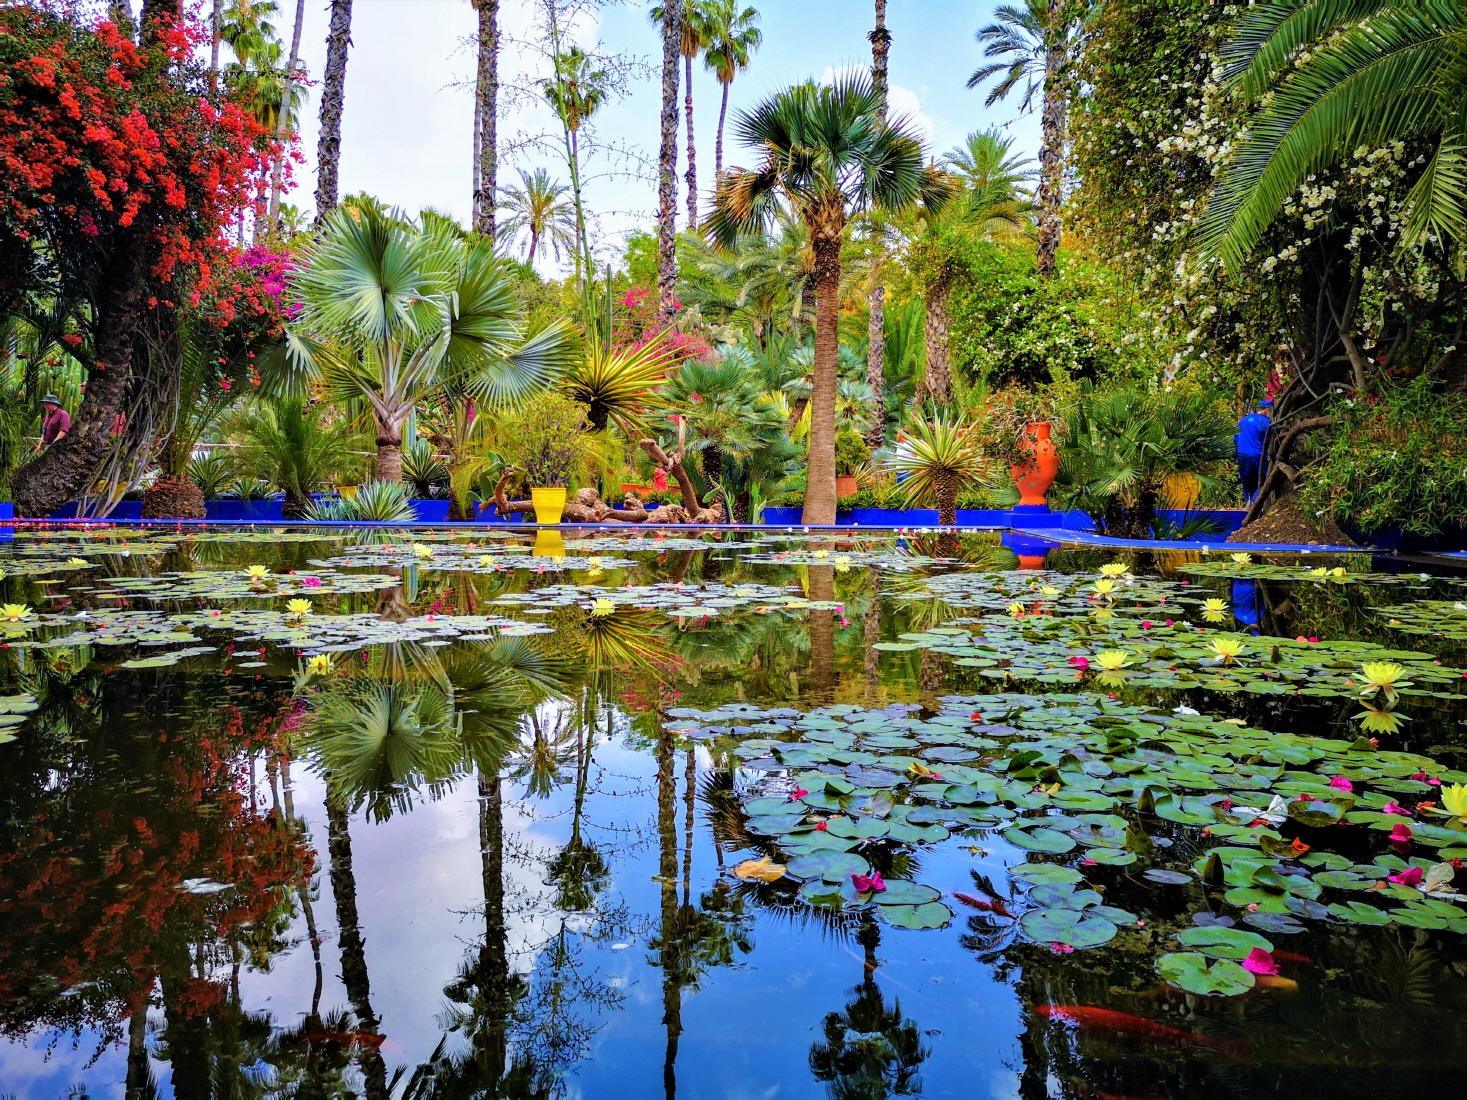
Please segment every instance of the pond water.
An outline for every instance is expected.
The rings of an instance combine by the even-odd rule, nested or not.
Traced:
[[[1467,1067],[1467,837],[1467,679],[1467,581],[1367,557],[1009,552],[995,535],[736,533],[717,541],[623,533],[160,530],[19,530],[0,552],[0,1096],[604,1097],[1384,1097],[1439,1090]]]

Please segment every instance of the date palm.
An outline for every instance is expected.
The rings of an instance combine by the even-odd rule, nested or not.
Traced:
[[[723,156],[723,139],[730,87],[738,73],[748,68],[752,53],[762,44],[763,36],[757,25],[758,13],[752,6],[737,10],[734,0],[712,0],[707,12],[709,41],[704,58],[706,67],[714,73],[721,86],[721,98],[715,145],[715,181],[722,172]]]
[[[1223,52],[1236,90],[1254,105],[1244,140],[1217,177],[1201,229],[1202,246],[1236,268],[1243,263],[1291,194],[1311,176],[1351,158],[1353,150],[1405,141],[1430,149],[1428,160],[1406,198],[1405,240],[1412,244],[1432,235],[1460,242],[1467,237],[1467,70],[1467,7],[1457,0],[1266,0],[1245,10]],[[1308,59],[1295,63],[1302,50]]]
[[[712,239],[729,246],[743,234],[766,229],[774,223],[782,202],[807,226],[813,247],[817,310],[806,499],[803,514],[805,523],[835,522],[835,417],[838,352],[838,309],[842,240],[852,215],[873,208],[900,210],[933,193],[940,183],[923,166],[922,144],[904,119],[882,124],[877,97],[867,75],[841,75],[833,85],[799,84],[778,93],[737,117],[735,129],[742,142],[761,154],[757,168],[730,168],[720,180],[707,228]]]
[[[554,77],[541,83],[542,94],[561,120],[565,136],[567,162],[570,174],[576,224],[578,268],[583,262],[589,279],[591,266],[582,195],[579,154],[579,134],[582,127],[605,102],[610,92],[611,77],[607,70],[596,67],[594,59],[577,46],[554,56]]]
[[[337,397],[366,403],[375,428],[377,480],[401,482],[403,429],[417,402],[445,380],[457,380],[482,405],[513,402],[554,383],[564,371],[570,350],[569,328],[561,321],[529,334],[512,283],[487,238],[466,234],[445,217],[427,213],[415,224],[367,202],[337,207],[305,250],[291,283],[303,306],[290,332],[292,383],[318,377]]]
[[[712,44],[713,12],[719,0],[682,0],[680,7],[678,49],[683,61],[684,114],[687,142],[687,170],[685,175],[686,197],[689,227],[698,224],[698,207],[693,100],[693,61]],[[650,14],[653,21],[661,25],[667,20],[671,5],[663,4],[654,7]]]
[[[323,80],[317,158],[316,220],[318,224],[337,203],[342,118],[344,111],[345,82],[351,31],[352,0],[331,0],[327,42],[327,57]]]
[[[497,233],[502,242],[513,243],[523,238],[527,240],[526,262],[533,265],[540,243],[544,241],[549,245],[555,259],[559,261],[563,250],[568,254],[574,250],[576,237],[576,218],[573,203],[566,200],[567,186],[553,181],[545,168],[538,168],[531,172],[519,169],[520,185],[501,188],[499,206],[504,216]]]
[[[1036,256],[1037,268],[1042,275],[1052,275],[1061,233],[1061,207],[1067,130],[1064,81],[1064,72],[1077,39],[1081,15],[1088,6],[1087,0],[1027,0],[1023,6],[1002,5],[995,9],[996,21],[980,29],[976,36],[986,62],[966,81],[970,90],[997,77],[984,102],[989,107],[1023,87],[1020,109],[1026,113],[1033,109],[1038,95],[1041,106],[1040,186],[1038,195],[1040,229]]]
[[[683,11],[682,0],[665,0],[659,22],[662,45],[660,92],[657,206],[658,310],[660,324],[670,324],[675,313],[677,270],[676,241],[677,73]]]

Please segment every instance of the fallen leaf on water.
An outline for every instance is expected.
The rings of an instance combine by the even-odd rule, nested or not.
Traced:
[[[774,882],[784,877],[786,870],[784,865],[776,863],[765,857],[755,859],[745,860],[734,867],[734,874],[741,880],[755,880],[763,882]]]

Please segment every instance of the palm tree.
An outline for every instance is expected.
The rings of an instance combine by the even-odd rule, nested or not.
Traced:
[[[550,385],[563,372],[569,351],[568,326],[561,320],[530,334],[510,280],[486,238],[466,234],[446,218],[427,212],[418,225],[387,213],[375,204],[363,202],[337,208],[305,250],[291,283],[303,306],[290,334],[292,382],[319,376],[339,398],[366,402],[375,427],[377,480],[401,482],[403,429],[418,400],[444,378],[461,381],[481,404],[509,403]]]
[[[720,179],[707,229],[713,239],[729,246],[742,235],[773,224],[782,198],[808,227],[814,252],[817,310],[807,488],[803,515],[805,523],[834,523],[836,506],[834,450],[838,345],[837,316],[843,234],[852,214],[870,208],[901,210],[932,191],[937,182],[923,169],[921,144],[906,123],[881,125],[875,92],[865,75],[845,75],[826,87],[809,82],[786,89],[737,117],[736,128],[742,141],[762,154],[757,169],[732,168]]]
[[[1234,267],[1242,265],[1288,197],[1310,176],[1350,158],[1353,149],[1405,142],[1431,148],[1429,158],[1407,197],[1404,239],[1409,245],[1434,235],[1460,243],[1467,235],[1467,126],[1462,110],[1467,44],[1467,8],[1457,0],[1267,0],[1245,11],[1224,51],[1235,86],[1255,106],[1239,148],[1218,174],[1200,232],[1204,247]],[[1308,59],[1288,72],[1302,50]]]
[[[334,478],[353,462],[350,440],[340,427],[327,424],[327,410],[322,406],[310,406],[297,397],[283,397],[278,400],[263,402],[245,411],[233,424],[233,430],[243,435],[245,441],[236,458],[239,471],[285,493],[283,516],[288,519],[306,517],[313,492],[328,487]]]
[[[348,53],[351,43],[352,0],[331,0],[330,17],[327,36],[327,55],[322,92],[317,158],[316,221],[318,225],[337,204],[341,134]]]
[[[573,204],[565,200],[567,186],[552,181],[548,171],[538,167],[532,173],[519,169],[521,187],[508,186],[502,189],[499,205],[505,212],[505,219],[498,232],[499,239],[510,244],[525,236],[528,242],[526,262],[533,265],[541,239],[547,241],[556,260],[560,259],[562,251],[570,252],[575,248],[577,222]]]
[[[982,484],[989,472],[975,427],[958,416],[936,411],[930,418],[922,418],[911,423],[885,463],[892,473],[907,475],[904,484],[908,505],[931,500],[938,507],[940,524],[947,526],[955,525],[957,496],[962,491]]]
[[[478,22],[476,83],[475,88],[475,144],[476,154],[473,228],[492,239],[496,233],[495,219],[497,184],[497,118],[499,37],[498,20],[500,0],[473,0]]]
[[[658,170],[658,311],[661,324],[670,324],[675,311],[677,272],[676,245],[677,74],[683,0],[665,0],[661,22],[662,52],[660,98]]]
[[[283,75],[287,85],[285,97],[286,108],[280,112],[276,133],[276,138],[281,147],[274,160],[271,176],[268,230],[272,235],[278,235],[280,230],[278,222],[282,189],[284,165],[287,154],[286,143],[298,112],[298,103],[304,99],[304,71],[297,72],[304,19],[305,0],[297,0],[289,56]],[[297,88],[302,88],[297,99]]]
[[[683,60],[684,113],[687,141],[686,197],[689,227],[698,225],[698,206],[693,103],[693,61],[710,46],[713,32],[713,11],[719,0],[682,0],[679,27],[678,50]],[[665,23],[670,16],[671,4],[662,4],[653,8],[650,14],[655,23]]]
[[[1036,265],[1041,275],[1052,276],[1061,233],[1061,209],[1067,126],[1063,79],[1080,23],[1070,0],[1026,0],[1025,6],[1002,5],[995,10],[996,21],[976,32],[987,62],[971,75],[966,85],[971,89],[998,76],[984,103],[989,107],[1023,85],[1022,111],[1027,112],[1033,109],[1036,94],[1042,92],[1039,206],[1040,210]]]
[[[581,126],[603,105],[610,91],[610,75],[606,70],[594,67],[594,59],[578,47],[554,55],[554,78],[541,82],[542,94],[561,120],[565,136],[567,160],[570,174],[576,221],[578,274],[583,264],[587,279],[591,276],[592,269],[582,194],[578,143]]]
[[[709,40],[704,59],[706,67],[714,72],[721,86],[721,99],[715,143],[715,180],[722,174],[723,154],[723,138],[730,87],[737,74],[749,67],[751,55],[762,43],[762,33],[757,26],[758,13],[752,6],[737,10],[733,0],[713,0],[707,11]]]
[[[942,404],[952,400],[952,367],[949,354],[950,298],[953,275],[953,245],[970,230],[989,231],[997,227],[1023,227],[1032,208],[1022,187],[1028,176],[1028,159],[1011,153],[1012,140],[995,129],[968,134],[965,144],[951,151],[946,158],[953,193],[935,208],[923,208],[916,219],[911,254],[922,257],[925,321],[926,370],[916,396]]]
[[[879,275],[879,262],[873,270],[873,281],[868,294],[868,311],[867,380],[873,392],[876,404],[872,427],[865,440],[873,450],[884,442],[885,424],[884,395],[885,329],[885,286]],[[887,110],[888,59],[892,37],[886,25],[886,0],[874,0],[874,29],[867,35],[872,47],[873,87],[879,102],[879,110],[884,120]]]

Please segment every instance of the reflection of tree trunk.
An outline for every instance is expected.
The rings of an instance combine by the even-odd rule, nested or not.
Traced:
[[[685,788],[684,846],[682,874],[682,905],[686,907],[690,906],[690,890],[692,867],[695,815],[696,765],[696,752],[691,746],[687,750],[684,782]]]
[[[319,1008],[323,990],[324,979],[320,937],[311,897],[311,883],[297,886],[297,895],[307,927],[309,943],[311,948],[314,967],[314,983],[310,1011],[306,1021],[315,1026],[319,1021]],[[281,756],[282,791],[286,822],[294,828],[300,824],[295,812],[289,756]]]
[[[336,905],[342,981],[357,1018],[357,1027],[365,1036],[379,1035],[379,1021],[371,1007],[369,975],[358,911],[348,812],[328,779],[326,803],[331,882]],[[360,1048],[367,1100],[385,1100],[388,1095],[385,1064],[380,1051],[380,1044],[368,1042]]]
[[[874,647],[881,639],[881,591],[880,570],[874,567],[869,571],[873,589],[863,620],[863,667],[867,706],[874,707],[878,705],[880,692],[879,673],[879,653]]]
[[[170,1076],[175,1096],[210,1096],[210,1069],[207,1051],[208,1023],[206,1016],[182,1003],[192,971],[187,946],[181,941],[165,949],[166,960],[161,977],[161,988],[165,1012],[167,1057],[170,1065]]]
[[[810,693],[816,701],[830,701],[834,684],[835,634],[834,612],[830,610],[813,610],[808,613],[808,624],[810,644]],[[832,601],[834,597],[834,566],[809,566],[809,600],[814,601]]]
[[[475,1036],[476,1054],[484,1068],[484,1080],[496,1082],[503,1080],[508,1058],[508,1021],[510,1013],[510,987],[504,912],[503,866],[503,808],[501,783],[498,775],[489,776],[481,770],[478,777],[479,832],[482,876],[485,904],[485,939],[480,955],[479,965],[487,986],[489,1010],[489,1026],[478,1031]]]
[[[151,1081],[149,1061],[146,1044],[148,997],[144,996],[142,1002],[129,1020],[129,1039],[126,1069],[125,1100],[148,1100],[156,1094]]]
[[[676,1093],[676,1063],[681,1026],[681,1013],[678,954],[676,878],[677,866],[675,823],[675,801],[674,750],[671,734],[663,728],[659,734],[657,746],[657,816],[659,840],[660,936],[660,965],[662,970],[663,1022],[666,1034],[663,1073],[665,1100],[674,1100]]]
[[[942,689],[944,684],[945,663],[941,654],[931,650],[923,650],[919,660],[919,691],[924,705],[933,705],[932,701]]]

